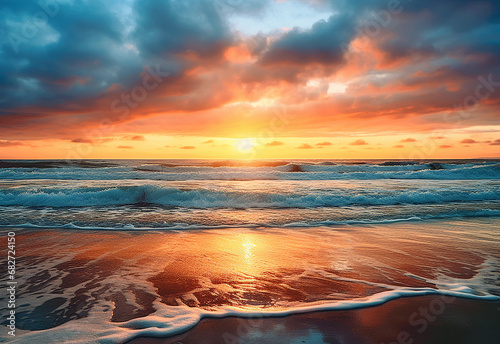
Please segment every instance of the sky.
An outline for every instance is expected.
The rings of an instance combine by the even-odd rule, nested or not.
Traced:
[[[411,159],[500,157],[500,5],[499,1],[424,0],[94,0],[3,0],[0,5],[0,159],[208,158],[212,159],[305,158],[374,158]]]

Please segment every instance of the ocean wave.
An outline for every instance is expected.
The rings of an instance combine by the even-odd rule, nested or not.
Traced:
[[[310,221],[281,223],[249,223],[212,225],[188,223],[175,223],[167,224],[163,223],[133,224],[130,223],[122,225],[108,226],[96,225],[88,223],[84,225],[79,225],[72,223],[56,224],[58,223],[47,223],[39,224],[30,222],[14,224],[0,224],[1,228],[45,229],[62,229],[110,231],[180,231],[221,229],[284,228],[307,228],[330,227],[337,227],[361,225],[376,225],[403,222],[428,221],[453,218],[486,217],[500,217],[500,210],[490,209],[477,210],[462,212],[458,211],[438,214],[428,214],[420,216],[411,216],[403,218],[391,218],[361,219],[355,220],[351,219],[341,220]]]
[[[322,163],[314,164],[297,163],[291,163],[270,164],[259,166],[244,165],[240,166],[222,166],[216,167],[204,165],[194,166],[182,166],[150,163],[126,166],[102,166],[91,168],[79,166],[73,166],[61,168],[0,168],[0,179],[19,180],[42,179],[78,180],[122,180],[127,179],[176,181],[193,180],[372,180],[395,179],[468,180],[500,179],[500,164],[492,163],[478,164],[447,164],[443,163],[429,164],[382,165],[378,164],[341,164],[327,165]]]
[[[277,193],[246,190],[222,191],[199,188],[193,189],[186,188],[164,187],[153,185],[141,185],[137,186],[66,188],[37,188],[33,189],[17,188],[0,190],[0,206],[37,206],[60,207],[75,207],[144,204],[176,207],[199,208],[297,208],[359,206],[408,204],[434,204],[456,202],[493,201],[500,201],[500,190],[487,185],[480,188],[475,186],[450,188],[443,189],[438,185],[431,188],[423,188],[416,190],[406,188],[389,190],[373,189],[327,189],[305,190],[293,193]]]
[[[0,169],[12,168],[19,169],[41,169],[64,168],[74,167],[81,168],[99,168],[119,166],[116,164],[105,161],[101,161],[71,160],[58,160],[36,161],[19,161],[15,160],[11,161],[6,160],[2,160],[0,163]]]

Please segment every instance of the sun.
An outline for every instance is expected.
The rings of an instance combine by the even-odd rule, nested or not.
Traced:
[[[235,142],[235,146],[237,150],[243,153],[247,153],[251,151],[256,145],[256,144],[253,139],[245,138],[247,139],[240,139]]]

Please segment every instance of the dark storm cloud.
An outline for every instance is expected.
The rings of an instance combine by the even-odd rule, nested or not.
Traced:
[[[193,1],[167,1],[145,0],[135,3],[134,10],[137,14],[136,29],[133,36],[142,55],[159,58],[173,54],[179,54],[188,51],[195,54],[197,58],[208,58],[219,55],[230,44],[232,37],[227,26],[213,2],[197,0]]]
[[[2,17],[2,34],[0,76],[0,103],[3,108],[34,105],[52,107],[98,96],[114,82],[127,83],[141,70],[131,54],[123,47],[124,41],[123,29],[120,22],[102,2],[92,2],[91,8],[88,2],[62,3],[55,1],[41,1],[28,0],[22,2],[23,6],[16,5],[16,0],[1,4],[8,9],[0,12]]]
[[[261,33],[248,37],[237,36],[230,27],[228,17],[236,13],[257,16],[270,2],[262,0],[244,1],[240,0],[194,1],[171,0],[161,1],[147,0],[123,2],[115,0],[105,1],[5,0],[0,3],[0,115],[3,131],[18,134],[28,129],[37,135],[43,132],[60,134],[67,127],[78,128],[82,122],[98,125],[102,117],[117,122],[161,112],[188,111],[193,112],[217,107],[232,99],[232,91],[245,84],[252,94],[254,89],[271,87],[283,81],[289,84],[304,84],[312,77],[331,77],[350,61],[349,50],[354,39],[367,39],[377,54],[377,66],[364,71],[363,82],[391,95],[386,97],[360,95],[348,89],[345,103],[362,104],[362,110],[348,106],[344,112],[354,111],[358,117],[376,117],[383,113],[400,109],[398,116],[433,113],[450,110],[454,103],[475,95],[479,77],[495,80],[482,90],[488,90],[488,106],[498,109],[500,94],[497,85],[500,81],[500,14],[498,1],[414,0],[314,0],[309,3],[329,4],[330,17],[309,27],[296,27],[286,32]],[[148,66],[168,74],[157,88],[148,91],[144,103],[128,107],[126,117],[111,111],[110,104],[124,93],[130,94],[134,87],[141,84]],[[235,67],[224,58],[227,47],[245,44],[254,60]],[[475,116],[474,123],[481,124],[497,121],[494,115]],[[371,73],[390,71],[390,77],[370,80]],[[321,114],[326,119],[330,110]]]
[[[311,29],[307,30],[300,28],[293,28],[290,32],[286,33],[270,46],[270,48],[262,55],[261,60],[262,64],[266,65],[281,64],[317,64],[326,65],[339,64],[344,58],[343,48],[352,38],[354,34],[352,18],[340,15],[331,16],[327,21],[322,20],[314,24]]]
[[[114,8],[123,5],[118,2],[81,2],[67,3],[54,0],[26,0],[21,3],[17,1],[2,2],[0,10],[0,104],[3,109],[31,106],[54,108],[60,106],[67,110],[88,109],[115,84],[127,90],[138,82],[145,66],[161,64],[160,69],[172,75],[181,75],[185,64],[182,58],[173,56],[188,52],[204,60],[219,56],[231,41],[231,33],[212,3],[204,1],[139,1],[132,7],[133,15],[125,21]]]

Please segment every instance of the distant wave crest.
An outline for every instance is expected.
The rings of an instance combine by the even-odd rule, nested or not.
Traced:
[[[178,181],[191,180],[361,180],[406,179],[457,180],[471,180],[500,179],[500,164],[490,162],[482,164],[456,164],[434,163],[417,164],[406,162],[398,165],[394,162],[375,164],[337,164],[324,162],[320,163],[280,162],[267,162],[230,164],[223,162],[192,166],[158,163],[147,163],[135,165],[120,165],[116,166],[98,162],[74,164],[61,166],[55,163],[44,163],[43,168],[38,168],[31,165],[19,164],[14,167],[0,167],[0,179],[20,180],[37,179],[87,180],[119,180],[128,179]]]
[[[393,190],[382,192],[378,189],[360,191],[335,189],[329,190],[315,190],[307,192],[280,194],[261,192],[250,192],[245,190],[235,191],[222,191],[203,189],[188,189],[150,185],[141,185],[137,186],[124,186],[105,188],[100,187],[72,188],[9,189],[0,191],[0,206],[40,206],[63,207],[97,206],[139,204],[153,204],[165,206],[197,208],[216,208],[220,207],[235,208],[267,208],[271,207],[286,208],[336,207],[354,205],[364,205],[431,204],[453,202],[490,201],[500,201],[500,189],[479,189],[467,188],[451,190],[436,187],[417,191],[410,189]]]

